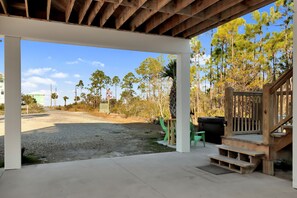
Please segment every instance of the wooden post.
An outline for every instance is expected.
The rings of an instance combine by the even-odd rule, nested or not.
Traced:
[[[270,175],[274,175],[274,166],[272,148],[271,146],[272,142],[272,138],[270,133],[270,129],[272,124],[273,118],[273,109],[277,107],[273,107],[273,105],[272,98],[270,94],[270,90],[271,84],[265,84],[263,87],[263,114],[262,112],[263,120],[263,124],[262,128],[263,134],[263,143],[266,145],[270,146],[269,153],[263,160],[263,173],[266,174]]]
[[[262,128],[263,134],[263,142],[266,146],[267,145],[271,144],[271,141],[270,130],[273,118],[273,105],[270,94],[270,90],[271,84],[265,84],[263,87],[263,114],[262,112],[263,120],[263,124]]]
[[[225,90],[225,121],[227,122],[225,128],[224,136],[227,137],[232,136],[233,134],[233,97],[234,89],[231,87],[227,87]]]

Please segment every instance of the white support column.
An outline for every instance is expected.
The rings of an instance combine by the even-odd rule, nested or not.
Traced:
[[[4,36],[4,46],[5,84],[5,135],[4,139],[5,151],[5,169],[17,169],[21,168],[21,59],[20,38],[18,37]]]
[[[179,54],[177,57],[177,92],[176,107],[177,112],[176,119],[177,119],[176,126],[176,150],[179,152],[190,152],[190,54]]]
[[[295,1],[294,6],[294,20],[293,45],[293,50],[294,48],[293,55],[293,141],[292,139],[293,145],[293,187],[296,188],[297,188],[297,49],[297,23],[297,4]]]

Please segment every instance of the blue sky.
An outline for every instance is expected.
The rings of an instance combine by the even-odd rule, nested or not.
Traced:
[[[83,80],[86,86],[89,84],[89,76],[97,69],[102,70],[111,78],[116,75],[122,78],[130,71],[135,72],[135,68],[139,66],[142,61],[148,57],[156,57],[161,54],[154,53],[140,52],[124,50],[106,49],[100,48],[58,44],[51,43],[27,41],[23,40],[21,43],[22,55],[22,93],[30,93],[34,92],[39,93],[44,93],[46,96],[46,105],[49,105],[50,96],[50,85],[52,84],[54,90],[56,87],[59,97],[57,104],[64,105],[63,96],[69,96],[69,102],[73,102],[75,85],[79,80]],[[199,36],[203,46],[206,50],[206,54],[208,55],[210,50],[211,33],[207,32]],[[0,72],[4,72],[4,43],[0,41]],[[251,15],[249,14],[244,17],[247,22],[252,23]],[[271,6],[267,6],[260,11],[268,11]],[[165,59],[168,55],[164,55]]]

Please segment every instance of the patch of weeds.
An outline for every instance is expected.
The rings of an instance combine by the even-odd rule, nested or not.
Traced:
[[[151,138],[147,140],[147,144],[145,145],[144,146],[144,150],[153,152],[157,153],[162,152],[172,152],[176,150],[173,148],[168,147],[157,143],[158,138]]]
[[[31,153],[32,154],[24,155],[22,158],[22,164],[24,165],[39,164],[43,162],[35,155]]]
[[[2,160],[0,160],[0,168],[4,168],[4,161]]]
[[[285,160],[283,159],[279,159],[278,161],[277,159],[274,163],[274,167],[277,169],[279,169],[285,171],[291,171],[292,169],[292,161]]]

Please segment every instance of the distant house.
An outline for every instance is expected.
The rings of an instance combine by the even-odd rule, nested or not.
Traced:
[[[32,94],[27,94],[31,96],[36,100],[37,104],[44,106],[45,104],[45,94],[37,93],[30,93]]]
[[[0,73],[0,104],[4,104],[4,91],[5,87],[3,86],[5,86],[4,81],[4,74]]]

